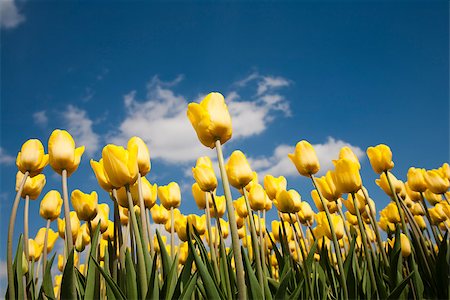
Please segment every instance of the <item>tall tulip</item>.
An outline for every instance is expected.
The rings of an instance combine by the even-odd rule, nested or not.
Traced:
[[[264,188],[266,191],[268,196],[271,200],[275,199],[278,192],[282,190],[286,190],[287,184],[286,178],[283,176],[275,177],[269,174],[264,177]]]
[[[84,193],[77,189],[73,191],[71,195],[71,199],[72,205],[79,219],[85,221],[90,221],[95,218],[97,214],[98,196],[96,192],[94,191],[89,194]]]
[[[36,139],[30,139],[23,144],[21,150],[18,154],[16,160],[16,164],[18,168],[22,173],[26,173],[28,171],[30,176],[33,177],[41,173],[42,171],[48,163],[49,159],[49,155],[44,153],[44,148],[40,140]]]
[[[201,189],[206,192],[210,192],[214,191],[217,187],[217,181],[210,158],[206,156],[201,157],[197,160],[195,168],[192,168],[193,177],[198,184]]]
[[[231,185],[237,189],[241,189],[251,182],[253,179],[253,172],[243,152],[236,149],[231,155],[225,167],[226,171],[227,177]]]
[[[320,164],[318,158],[314,149],[312,145],[306,140],[301,140],[303,141],[298,142],[295,148],[294,154],[289,153],[288,156],[294,164],[301,175],[308,177],[317,173],[320,168]]]
[[[378,145],[374,147],[369,147],[367,150],[367,154],[369,158],[372,167],[375,172],[379,174],[383,173],[383,172],[391,170],[394,166],[394,164],[392,160],[392,153],[390,149],[387,145],[381,144]]]

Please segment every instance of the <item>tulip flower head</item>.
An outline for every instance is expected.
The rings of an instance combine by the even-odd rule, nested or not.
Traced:
[[[136,136],[134,136],[128,141],[127,148],[130,149],[135,146],[138,150],[137,156],[137,160],[139,172],[141,176],[145,176],[148,172],[149,173],[151,168],[150,155],[148,148],[144,141],[140,138]]]
[[[33,177],[41,173],[49,161],[49,155],[44,153],[44,148],[41,142],[37,139],[30,139],[23,144],[20,151],[17,156],[16,160],[16,164],[20,172],[25,173],[28,171],[31,177]]]
[[[204,210],[206,207],[206,201],[212,202],[211,201],[211,194],[208,192],[204,192],[199,186],[197,182],[192,185],[192,191],[193,197],[199,209]]]
[[[358,158],[351,148],[347,146],[343,146],[345,147],[342,147],[339,153],[339,157],[337,158],[341,159],[346,158],[351,160],[356,164],[358,165],[359,169],[361,168],[360,163]],[[333,164],[336,164],[337,160],[333,160]]]
[[[190,103],[188,106],[187,115],[201,143],[207,147],[213,149],[215,146],[215,142],[219,140],[222,145],[232,137],[232,129],[231,118],[223,95],[215,92],[209,94],[199,103]]]
[[[42,190],[46,183],[46,179],[44,174],[39,174],[33,177],[27,177],[27,178],[24,185],[22,190],[21,197],[24,198],[27,196],[32,200],[36,200],[39,196],[42,191]],[[24,175],[21,171],[18,171],[16,175],[16,191],[18,191],[21,183],[23,179]]]
[[[336,189],[335,180],[336,182],[336,172],[331,170],[327,172],[325,176],[320,177],[316,179],[316,182],[322,194],[327,200],[331,201],[335,201],[340,198],[342,194]]]
[[[250,190],[248,198],[251,209],[255,211],[260,211],[265,209],[266,201],[270,201],[263,187],[259,184],[255,184]]]
[[[412,167],[408,169],[407,176],[407,182],[409,186],[410,189],[415,192],[424,192],[427,188],[427,184],[426,184],[424,176],[426,172],[425,169],[421,169]]]
[[[214,191],[217,187],[217,179],[215,175],[212,163],[209,157],[203,156],[198,159],[194,168],[192,168],[193,177],[198,184],[201,189],[206,192],[210,192]]]
[[[108,144],[103,148],[102,152],[103,164],[107,180],[114,188],[119,188],[128,185],[132,185],[136,182],[139,170],[137,161],[138,159],[138,147],[132,143],[128,149],[118,146],[112,144]]]
[[[319,171],[320,167],[319,161],[315,151],[313,147],[310,143],[305,140],[301,140],[303,141],[298,142],[295,148],[294,154],[289,153],[288,156],[294,164],[301,175],[308,177],[315,174]]]
[[[175,208],[179,207],[181,202],[181,193],[179,185],[175,182],[172,182],[165,186],[159,186],[158,189],[158,196],[161,202],[161,203],[166,209]]]
[[[165,224],[169,219],[170,218],[168,210],[164,208],[164,206],[155,204],[150,211],[151,211],[152,218],[155,223],[158,224]]]
[[[450,184],[448,178],[443,176],[442,173],[437,170],[430,170],[425,173],[424,178],[427,186],[430,191],[436,194],[442,194],[446,193],[449,188]]]
[[[90,221],[94,219],[97,214],[98,197],[96,192],[94,191],[89,194],[84,193],[77,189],[72,192],[71,197],[71,201],[75,211],[79,219],[85,221]]]
[[[386,173],[382,173],[380,176],[380,179],[376,179],[376,184],[388,195],[392,197],[394,196],[389,185],[389,183],[387,179]],[[402,185],[403,183],[395,177],[392,173],[389,172],[387,173],[392,184],[394,192],[397,194],[401,192],[402,190]]]
[[[59,235],[58,233],[53,231],[50,227],[48,231],[47,248],[47,253],[51,252],[54,246]],[[38,245],[43,247],[44,245],[45,234],[46,228],[44,227],[45,228],[40,228],[34,240]]]
[[[367,154],[369,158],[372,167],[374,171],[378,174],[391,170],[394,166],[392,159],[392,153],[388,145],[380,144],[374,147],[369,147],[367,150]]]
[[[95,230],[100,223],[100,232],[103,233],[108,229],[109,212],[109,208],[108,204],[104,203],[97,205],[97,214],[91,222],[93,230]]]
[[[75,243],[77,237],[80,226],[80,222],[75,211],[71,211],[70,214],[71,229],[72,233],[73,240]],[[57,227],[58,225],[58,230],[60,237],[64,239],[65,237],[65,219],[62,219],[58,218]]]
[[[264,189],[265,189],[268,196],[271,200],[275,199],[277,193],[281,190],[286,190],[287,186],[287,182],[285,177],[281,176],[277,177],[275,177],[271,175],[266,175],[264,178]]]
[[[50,190],[44,197],[41,201],[40,206],[40,214],[44,219],[53,221],[58,218],[61,212],[61,209],[63,201],[59,192],[55,190]]]
[[[82,154],[84,153],[85,147],[83,146],[75,148],[75,142],[72,137],[67,131],[57,129],[52,132],[48,142],[49,156],[49,162],[54,171],[61,175],[63,170],[67,170],[67,176],[70,176],[79,166]]]
[[[276,207],[277,207],[278,211],[285,213],[295,213],[299,211],[301,207],[301,199],[300,194],[296,191],[292,189],[288,191],[284,190],[280,191],[273,202]]]
[[[335,165],[335,173],[334,182],[338,193],[352,193],[357,192],[361,188],[362,184],[361,176],[360,175],[358,165],[353,161],[347,158],[343,158],[338,160]]]
[[[106,191],[109,192],[114,188],[108,180],[107,176],[106,175],[103,163],[103,159],[100,159],[99,162],[95,161],[96,160],[90,159],[90,164],[93,170],[99,185]]]
[[[231,185],[237,189],[241,189],[247,185],[252,181],[254,176],[251,168],[243,152],[236,150],[231,155],[226,165],[226,170],[227,176]]]

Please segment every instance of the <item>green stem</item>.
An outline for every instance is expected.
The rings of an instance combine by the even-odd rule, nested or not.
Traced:
[[[206,202],[206,208],[205,210],[207,222],[206,225],[207,225],[208,239],[212,264],[213,264],[215,274],[218,282],[220,281],[220,273],[217,264],[217,258],[215,250],[215,248],[213,245],[213,241],[211,225],[211,220],[209,204],[208,198],[206,193],[205,192]]]
[[[68,254],[72,252],[73,246],[73,241],[71,227],[70,213],[70,209],[68,197],[67,176],[67,170],[63,169],[62,172],[62,183],[63,197],[64,205],[65,227],[65,236],[67,247],[67,252]]]
[[[29,268],[30,268],[31,265],[29,257],[29,225],[28,227],[29,219],[29,195],[26,195],[25,197],[24,216],[24,248],[25,256],[27,260]]]
[[[171,256],[173,260],[175,257],[174,240],[174,208],[172,207],[170,208],[171,216],[171,249]]]
[[[47,221],[45,234],[44,239],[43,259],[43,271],[42,278],[44,278],[45,274],[46,267],[47,263],[47,254],[48,237],[48,233],[51,221],[49,218]]]
[[[138,188],[139,204],[141,213],[140,214],[141,221],[143,234],[142,234],[145,246],[144,250],[148,252],[149,239],[148,236],[148,229],[145,211],[145,206],[143,198],[142,182],[141,175],[142,174],[138,173],[138,181],[137,179],[138,184]]]
[[[389,171],[385,171],[385,173],[390,189],[398,209],[401,221],[402,226],[402,230],[405,235],[410,239],[410,236],[408,231],[407,230],[407,229],[404,217],[404,212],[401,206],[398,198],[393,186],[389,175]]]
[[[343,213],[341,206],[340,207],[339,203],[336,203],[336,205],[338,208],[338,212],[343,221],[344,225],[344,230],[347,237],[349,244],[351,241],[351,236],[348,228],[347,225],[346,219],[344,214]],[[348,253],[348,251],[346,243],[342,243],[344,244],[344,249],[346,253],[347,255]]]
[[[317,191],[323,207],[325,211],[332,235],[334,247],[338,264],[340,281],[343,291],[344,295],[343,299],[348,299],[348,295],[347,286],[341,254],[339,244],[336,235],[333,223],[327,206],[324,200],[321,192],[318,188],[316,183],[314,175],[311,175],[312,182],[314,186],[314,187]]]
[[[436,230],[431,221],[431,219],[426,202],[422,191],[421,193],[420,191],[421,201],[424,208],[427,219],[432,231],[435,241],[435,242],[437,245],[439,241],[438,236]],[[435,252],[434,251],[433,247],[431,247],[433,252]]]
[[[226,173],[223,155],[220,141],[218,139],[215,144],[216,148],[219,165],[222,181],[225,196],[231,235],[232,239],[233,253],[235,260],[236,274],[238,294],[238,298],[242,300],[246,299],[246,289],[244,271],[242,256],[240,246],[239,238],[238,236],[236,219],[232,202],[232,197],[227,175]]]
[[[147,278],[146,269],[143,250],[142,248],[141,235],[139,231],[136,217],[129,185],[125,185],[128,200],[129,212],[130,212],[134,235],[136,242],[136,246],[138,262],[137,263],[139,273],[139,277],[141,290],[141,298],[145,300],[147,293]]]
[[[9,299],[15,299],[16,297],[15,292],[14,275],[12,261],[12,253],[13,249],[12,249],[14,230],[15,221],[16,219],[18,206],[20,202],[20,198],[26,181],[29,175],[29,171],[26,171],[19,186],[18,190],[15,197],[10,217],[8,228],[7,251],[7,273],[8,281]],[[18,283],[19,289],[22,283]]]
[[[154,252],[153,237],[151,229],[151,225],[150,218],[149,213],[150,215],[150,210],[146,208],[145,212],[146,214],[147,221],[148,227],[148,237],[150,245],[150,252],[153,258]]]

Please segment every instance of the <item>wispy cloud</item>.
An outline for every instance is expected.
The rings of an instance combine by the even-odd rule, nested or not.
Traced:
[[[270,156],[255,157],[255,158],[250,157],[249,161],[252,167],[262,176],[269,174],[276,176],[297,176],[298,173],[294,165],[288,157],[287,153],[293,153],[295,146],[282,144],[276,147],[272,155]],[[364,151],[359,147],[351,144],[347,142],[330,137],[329,136],[325,143],[313,144],[313,146],[319,159],[321,167],[318,174],[323,175],[329,170],[333,168],[332,160],[338,158],[339,152],[342,147],[347,146],[351,148],[355,154],[360,160],[364,158]]]
[[[136,135],[144,139],[148,145],[153,157],[158,157],[168,162],[174,163],[194,161],[198,157],[209,153],[207,149],[200,144],[186,115],[186,109],[188,102],[184,96],[175,92],[174,87],[185,78],[181,75],[171,82],[161,81],[157,76],[153,77],[147,85],[147,92],[144,100],[138,99],[137,92],[133,90],[124,96],[124,103],[127,113],[126,117],[119,127],[119,132],[110,133],[113,142],[124,145],[129,138]],[[280,94],[275,94],[264,93],[260,95],[255,91],[254,96],[249,99],[241,97],[241,91],[249,81],[234,84],[234,89],[228,92],[225,96],[233,122],[233,139],[241,139],[260,134],[265,131],[268,125],[274,118],[272,111],[279,111],[286,115],[290,113],[289,102]],[[258,76],[260,77],[250,80],[256,80],[257,84],[266,80],[265,78],[275,78],[270,76]],[[204,95],[198,95],[196,101],[200,101]],[[266,93],[271,89],[267,88]]]
[[[16,27],[25,20],[25,18],[19,11],[14,0],[0,0],[0,28],[11,29]]]
[[[34,113],[33,114],[33,119],[35,124],[43,127],[47,126],[48,122],[48,119],[47,112],[44,110],[40,111],[38,111]]]
[[[99,149],[100,145],[99,135],[93,131],[93,122],[88,116],[85,110],[83,110],[72,105],[69,105],[66,112],[64,113],[64,117],[67,124],[68,130],[73,136],[77,145],[84,145],[86,146],[85,150],[87,155],[91,156]]]
[[[0,165],[10,165],[14,163],[15,161],[15,157],[11,155],[9,155],[6,151],[6,150],[1,147],[0,148]]]

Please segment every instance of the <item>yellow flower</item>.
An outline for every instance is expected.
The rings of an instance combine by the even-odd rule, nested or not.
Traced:
[[[361,168],[360,163],[358,158],[354,153],[350,147],[346,146],[345,146],[343,147],[342,147],[339,153],[339,157],[337,158],[341,159],[346,158],[351,160],[356,164],[357,164],[359,169]],[[333,160],[333,164],[335,164],[337,161],[338,160]]]
[[[108,241],[104,240],[105,239],[100,239],[99,244],[99,260],[104,261],[105,258],[105,254],[107,250],[108,246]]]
[[[249,203],[252,210],[257,211],[263,210],[265,209],[266,201],[270,201],[263,187],[259,184],[255,184],[251,189],[249,194],[248,197]]]
[[[417,202],[421,200],[421,194],[418,192],[412,191],[410,187],[409,186],[409,182],[406,182],[404,186],[407,195],[412,201]]]
[[[298,142],[296,146],[293,154],[288,153],[288,156],[294,164],[301,175],[308,177],[311,175],[315,174],[319,171],[320,167],[319,161],[317,156],[313,147],[309,142],[303,140]]]
[[[30,261],[35,260],[33,261],[38,261],[42,253],[43,249],[43,245],[44,244],[40,245],[34,240],[29,238],[28,243],[29,255],[29,259]]]
[[[214,191],[217,187],[217,179],[214,172],[212,162],[208,156],[204,156],[197,159],[196,166],[192,170],[193,176],[195,180],[198,184],[201,189],[206,192],[210,192]]]
[[[181,244],[179,248],[179,258],[178,260],[179,264],[184,265],[186,263],[188,255],[188,244],[189,243],[185,242]]]
[[[391,197],[395,196],[392,193],[385,173],[380,174],[380,179],[376,179],[375,181],[378,186],[389,196]],[[393,174],[389,172],[388,174],[394,190],[396,194],[400,193],[402,189],[402,182],[396,178]]]
[[[80,222],[75,211],[71,211],[70,214],[70,221],[73,241],[75,242],[77,237],[80,226]],[[65,239],[65,219],[62,219],[58,218],[58,222],[57,223],[58,227],[58,231],[61,238]]]
[[[421,230],[425,230],[427,227],[427,225],[424,218],[420,215],[414,215],[414,218],[417,224]]]
[[[400,236],[401,252],[403,257],[409,257],[409,256],[411,253],[411,245],[408,238],[405,234],[401,233],[400,232]],[[391,239],[393,240],[388,241],[393,249],[395,242],[395,238]]]
[[[237,189],[240,189],[244,187],[248,184],[253,180],[253,173],[251,168],[244,154],[240,151],[236,149],[231,155],[226,165],[226,170],[227,176],[231,185]]]
[[[83,146],[75,148],[75,143],[71,135],[67,131],[57,129],[52,132],[48,142],[49,156],[49,162],[51,167],[60,175],[64,169],[67,171],[67,176],[70,176],[78,168],[81,158],[82,154],[84,153],[85,147]]]
[[[430,191],[436,194],[444,194],[449,188],[450,183],[449,180],[445,177],[443,177],[441,173],[437,170],[431,170],[426,172],[424,178],[427,186]]]
[[[335,182],[336,172],[330,170],[330,171],[327,172],[325,176],[317,178],[316,181],[318,187],[322,194],[327,200],[331,201],[335,201],[340,198],[341,194],[336,188]]]
[[[211,194],[206,192],[202,191],[197,182],[192,185],[192,191],[193,197],[199,209],[204,210],[206,207],[206,200],[207,198],[209,202],[213,201],[211,199]]]
[[[297,214],[298,214],[299,219],[302,224],[312,224],[314,220],[314,213],[311,207],[308,202],[304,201],[302,201],[300,205],[300,209]]]
[[[55,190],[50,190],[44,197],[41,201],[40,206],[40,214],[44,219],[53,221],[57,218],[58,218],[61,212],[62,203],[63,203],[61,196],[59,192]]]
[[[323,230],[324,235],[329,239],[332,240],[332,235],[330,226],[325,212],[320,212],[316,214],[317,227],[321,229],[318,230]],[[331,214],[330,216],[331,218],[337,239],[339,240],[343,237],[345,232],[344,227],[344,223],[341,217]]]
[[[165,224],[169,219],[170,218],[169,213],[162,205],[160,206],[156,204],[150,209],[153,221],[157,224]]]
[[[352,194],[349,194],[347,200],[342,199],[342,202],[347,209],[351,214],[356,215],[356,211],[355,202],[358,209],[362,214],[365,210],[366,200],[362,192],[363,191],[359,191],[353,195],[355,195],[355,200],[353,200]]]
[[[53,231],[50,227],[48,231],[47,248],[47,253],[51,252],[55,244],[58,237],[58,233]],[[46,228],[44,227],[42,228],[40,228],[34,240],[37,244],[43,247],[44,246],[45,234]]]
[[[206,215],[202,215],[201,217],[195,214],[191,214],[187,217],[189,222],[189,223],[193,225],[193,226],[197,231],[200,235],[203,235],[205,233],[206,229]]]
[[[411,167],[408,171],[407,176],[407,182],[409,186],[410,189],[415,192],[424,192],[427,188],[427,184],[426,184],[424,176],[426,171],[423,169]]]
[[[71,202],[74,209],[79,219],[85,221],[89,221],[95,218],[97,214],[98,196],[96,192],[94,191],[89,194],[84,193],[77,189],[72,192],[71,197]]]
[[[336,162],[335,169],[335,173],[334,182],[336,186],[336,190],[340,193],[351,193],[356,192],[362,187],[362,182],[358,167],[352,160],[345,158],[340,159]]]
[[[112,144],[108,144],[102,149],[103,164],[107,180],[115,187],[118,188],[128,185],[132,185],[136,182],[139,170],[137,161],[138,149],[136,145],[132,144],[127,150],[120,146],[117,146]]]
[[[96,160],[90,159],[90,164],[93,170],[97,180],[100,187],[109,192],[114,188],[108,180],[107,176],[106,175],[103,163],[103,159],[100,159],[99,162],[95,161]]]
[[[215,210],[213,204],[211,200],[210,207],[210,213],[211,217],[217,217],[221,218],[225,214],[226,208],[226,201],[225,196],[215,196],[214,199],[216,204],[217,212],[217,214]]]
[[[348,223],[355,226],[359,224],[358,223],[357,216],[356,216],[348,211],[346,211],[345,214],[346,220],[347,218]]]
[[[387,145],[381,144],[378,145],[374,147],[369,147],[367,150],[367,154],[369,158],[371,165],[373,169],[376,173],[380,174],[385,171],[391,170],[394,166],[394,164],[392,160],[392,153],[390,149]]]
[[[275,177],[271,175],[266,175],[264,178],[264,187],[269,198],[272,200],[276,198],[276,194],[281,190],[286,190],[287,186],[287,182],[285,177],[281,176],[277,177]]]
[[[147,209],[151,209],[156,202],[157,198],[157,185],[156,183],[152,185],[145,177],[142,177],[142,186],[144,202],[145,206]]]
[[[222,236],[225,240],[228,237],[229,233],[229,223],[226,221],[222,219],[219,219],[219,220],[221,227],[222,232]]]
[[[181,241],[185,242],[188,240],[187,231],[187,217],[181,215],[180,217],[175,219],[174,225],[174,229],[178,236]]]
[[[318,209],[320,211],[324,211],[324,206],[323,208],[322,202],[319,195],[317,190],[312,190],[311,193],[311,198],[312,198],[314,203]],[[323,198],[323,200],[326,206],[327,206],[330,213],[334,213],[338,210],[337,203],[336,201],[329,201],[325,198]]]
[[[248,212],[245,201],[244,197],[242,196],[233,202],[234,207],[236,212],[241,218],[245,218],[248,216]]]
[[[44,153],[44,148],[41,142],[37,139],[30,139],[23,144],[21,150],[18,154],[16,160],[16,164],[18,168],[22,173],[29,172],[31,177],[33,177],[42,172],[42,171],[48,163],[49,159],[49,155]]]
[[[83,242],[82,232],[79,232],[76,239],[75,244],[75,250],[78,252],[83,252],[85,248],[85,244]]]
[[[94,219],[91,220],[92,228],[95,231],[100,221],[100,232],[103,233],[108,229],[109,212],[109,208],[108,204],[104,203],[97,205],[97,214]]]
[[[441,196],[434,193],[427,189],[424,194],[425,199],[432,205],[434,206],[435,205],[438,203],[440,203],[442,200]]]
[[[438,170],[441,174],[443,178],[448,178],[446,179],[450,180],[450,165],[448,163],[444,163]]]
[[[121,224],[124,225],[124,226],[128,224],[128,209],[121,206],[119,206],[119,215]]]
[[[190,103],[188,106],[187,115],[201,143],[207,147],[214,149],[216,140],[219,140],[222,145],[232,137],[232,128],[231,119],[224,97],[219,93],[214,92],[209,94],[199,103]]]
[[[103,231],[102,237],[103,239],[108,240],[108,239],[112,241],[114,238],[114,222],[113,222],[110,220],[108,220],[108,224],[107,229],[104,233]]]
[[[150,155],[148,148],[144,141],[140,138],[136,136],[134,136],[128,141],[127,148],[130,149],[134,146],[138,148],[137,161],[139,172],[141,176],[145,176],[148,172],[149,173],[151,168]]]
[[[299,211],[301,206],[301,199],[300,194],[296,191],[292,189],[288,191],[284,190],[279,191],[273,203],[275,203],[274,204],[280,212],[287,213],[295,213]]]
[[[380,217],[380,222],[379,220],[378,224],[383,231],[388,232],[395,232],[396,228],[394,223],[387,221],[389,220],[385,217]]]
[[[42,190],[46,183],[46,179],[44,174],[39,174],[33,177],[27,177],[26,181],[21,194],[21,197],[24,198],[28,195],[31,200],[33,200],[37,199],[42,191]],[[21,171],[18,171],[16,175],[16,191],[18,191],[21,183],[23,179],[24,175]]]
[[[401,220],[398,208],[394,202],[390,202],[380,213],[380,216],[382,216],[386,218],[390,223],[395,223],[393,224],[400,223]]]
[[[447,217],[443,209],[443,206],[438,204],[435,205],[437,206],[428,209],[429,214],[431,219],[431,223],[434,225],[436,225],[447,220]]]
[[[254,171],[252,172],[253,176],[252,180],[245,186],[245,189],[248,191],[246,192],[250,192],[251,188],[255,185],[259,184],[259,181],[257,172]],[[240,190],[241,194],[243,194],[243,192],[244,191]]]
[[[89,244],[91,240],[90,237],[89,229],[88,228],[87,223],[85,223],[81,225],[79,231],[79,235],[81,235],[82,239],[82,241],[84,245],[85,246]]]
[[[179,207],[181,202],[181,193],[179,185],[175,182],[172,182],[165,186],[159,186],[158,189],[158,196],[161,202],[161,203],[166,209],[175,208]]]

